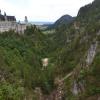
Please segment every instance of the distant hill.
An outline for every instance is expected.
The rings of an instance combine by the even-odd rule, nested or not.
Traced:
[[[63,15],[63,16],[59,18],[56,22],[48,27],[48,29],[54,29],[58,28],[62,25],[66,25],[72,22],[72,21],[76,18],[69,15]]]

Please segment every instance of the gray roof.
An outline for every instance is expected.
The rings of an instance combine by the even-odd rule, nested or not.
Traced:
[[[6,16],[8,21],[16,21],[16,20],[15,16]],[[5,21],[5,16],[4,15],[0,15],[0,19],[1,21]]]
[[[6,20],[5,19],[3,15],[0,15],[0,20],[2,21]]]

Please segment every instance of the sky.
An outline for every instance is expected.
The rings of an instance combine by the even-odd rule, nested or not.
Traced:
[[[2,14],[4,14],[4,10],[5,11],[7,15],[12,15],[16,16],[16,19],[22,21],[24,21],[25,16],[27,16],[29,21],[42,21],[53,22],[55,21],[63,15],[68,14],[72,16],[76,16],[78,12],[79,8],[87,4],[92,2],[93,1],[95,0],[0,0],[0,8],[2,12]]]

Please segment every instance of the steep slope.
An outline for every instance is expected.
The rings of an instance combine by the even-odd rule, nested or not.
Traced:
[[[42,71],[42,66],[41,59],[44,58],[45,54],[45,46],[47,42],[46,38],[45,37],[35,26],[32,26],[27,28],[24,35],[20,35],[12,31],[2,33],[1,35],[0,33],[0,100],[31,100],[34,96],[34,95],[33,91],[35,87],[42,87],[42,90],[47,92],[51,91],[53,87],[52,78],[51,78],[52,76],[50,72],[51,71]]]

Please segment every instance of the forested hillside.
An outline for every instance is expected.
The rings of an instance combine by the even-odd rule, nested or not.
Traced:
[[[46,53],[46,49],[47,41],[45,36],[41,33],[39,29],[38,29],[34,26],[30,26],[32,27],[28,27],[24,35],[20,35],[16,33],[13,31],[5,32],[1,34],[0,35],[0,100],[24,100],[24,98],[28,98],[27,100],[29,100],[29,97],[35,87],[42,87],[44,92],[46,91],[49,92],[52,88],[48,85],[51,84],[53,80],[49,77],[52,77],[51,72],[48,73],[48,70],[43,72],[41,69],[42,69],[42,64],[41,59],[45,57]],[[30,93],[29,94],[29,95],[26,94]]]

